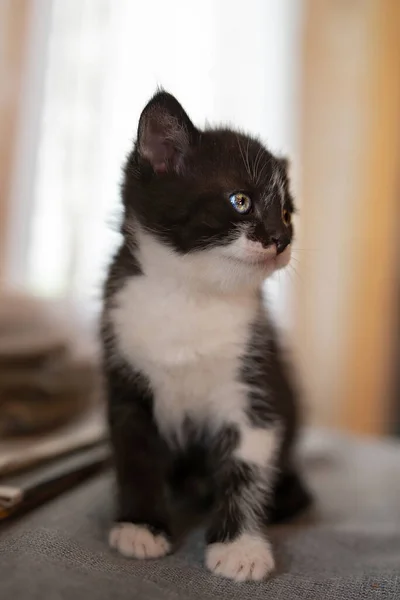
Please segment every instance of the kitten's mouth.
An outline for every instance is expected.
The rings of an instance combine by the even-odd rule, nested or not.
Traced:
[[[286,266],[289,263],[291,255],[291,245],[289,244],[282,252],[278,252],[276,245],[272,244],[266,248],[262,247],[260,243],[253,242],[242,236],[235,242],[222,250],[223,254],[232,261],[257,270],[267,275]]]
[[[256,267],[262,269],[267,269],[269,270],[277,268],[276,265],[276,256],[271,256],[269,255],[265,256],[259,255],[261,256],[248,256],[245,255],[240,257],[238,256],[232,257],[232,259],[250,267]]]
[[[278,254],[275,246],[272,246],[261,253],[253,253],[243,257],[243,261],[251,265],[258,266],[263,269],[274,270],[278,270],[288,265],[291,257],[291,250],[290,245],[281,253]]]

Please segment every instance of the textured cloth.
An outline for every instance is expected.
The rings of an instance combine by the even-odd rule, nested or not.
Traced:
[[[273,577],[262,583],[234,583],[211,575],[203,567],[204,542],[201,531],[195,531],[174,555],[158,561],[142,562],[122,558],[109,549],[106,542],[112,503],[111,474],[100,476],[17,521],[5,524],[0,531],[0,598],[16,600],[191,600],[269,600],[400,600],[400,447],[395,444],[358,441],[342,436],[322,435],[308,437],[304,455],[304,463],[308,481],[318,501],[313,513],[299,523],[271,528],[271,538],[274,544],[278,567]]]

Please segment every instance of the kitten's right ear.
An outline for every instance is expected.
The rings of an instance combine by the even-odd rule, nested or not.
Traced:
[[[198,132],[179,102],[171,95],[161,90],[151,99],[142,112],[139,122],[137,141],[137,149],[140,157],[148,161],[156,173],[163,173],[169,171],[179,172],[183,169],[185,157],[191,145],[195,140]]]

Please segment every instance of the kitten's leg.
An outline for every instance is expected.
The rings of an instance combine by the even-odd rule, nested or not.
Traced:
[[[273,482],[277,449],[279,441],[278,429],[271,425],[269,429],[256,428],[249,426],[236,430],[231,429],[221,433],[217,456],[213,455],[216,465],[214,485],[217,493],[217,500],[211,523],[207,532],[206,566],[215,573],[239,581],[264,579],[274,568],[274,560],[270,544],[267,538],[265,528],[265,507]]]
[[[138,558],[155,558],[163,556],[170,551],[170,535],[165,498],[165,479],[167,454],[152,417],[152,399],[138,378],[130,381],[123,373],[113,370],[108,376],[109,410],[109,420],[117,477],[118,506],[116,522],[109,535],[109,544],[123,555]]]

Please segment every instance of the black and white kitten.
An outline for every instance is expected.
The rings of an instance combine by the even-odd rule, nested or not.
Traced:
[[[110,544],[124,555],[139,558],[153,558],[167,555],[173,542],[166,490],[173,488],[183,490],[185,478],[203,477],[213,495],[212,513],[206,536],[206,565],[214,573],[237,580],[260,580],[274,569],[274,559],[265,529],[266,523],[290,516],[306,505],[309,497],[296,473],[292,450],[297,424],[297,402],[273,327],[263,303],[261,288],[266,277],[289,263],[293,230],[291,219],[294,208],[289,188],[285,161],[275,157],[257,140],[228,129],[197,130],[175,97],[160,91],[149,101],[140,118],[137,140],[126,164],[122,193],[123,202],[122,243],[110,267],[104,295],[103,327],[104,369],[108,392],[110,432],[115,454],[118,490],[117,523],[110,532]]]

